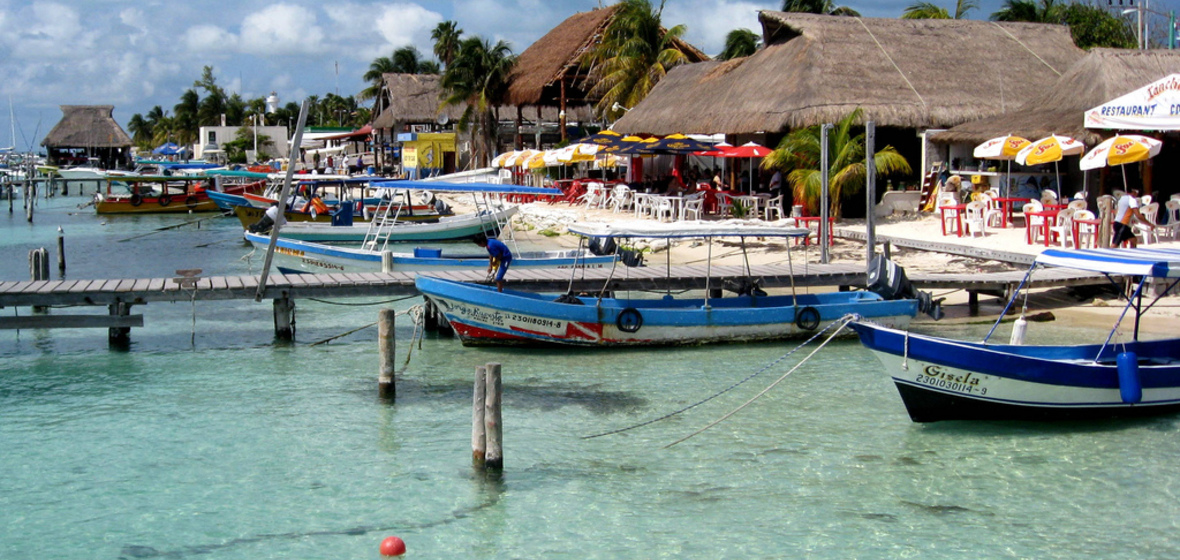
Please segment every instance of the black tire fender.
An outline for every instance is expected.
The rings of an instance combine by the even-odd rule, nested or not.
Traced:
[[[187,207],[191,209],[195,208],[198,204],[198,200],[197,200],[196,196],[190,195],[185,199],[185,203]]]
[[[820,323],[821,319],[820,313],[816,308],[808,306],[796,310],[795,323],[798,328],[804,331],[813,331],[817,329]]]
[[[129,201],[131,205],[137,207],[141,205],[143,201],[142,196],[137,193],[133,193],[130,197]]]
[[[169,205],[172,201],[171,196],[167,194],[161,194],[157,199],[158,203],[161,207],[165,207]]]
[[[643,326],[643,320],[642,316],[638,310],[634,308],[629,307],[622,310],[617,317],[616,324],[620,331],[627,333],[635,333]]]

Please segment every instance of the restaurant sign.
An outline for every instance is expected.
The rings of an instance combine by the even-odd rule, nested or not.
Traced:
[[[1123,130],[1180,130],[1180,74],[1173,74],[1085,112],[1085,127],[1090,128]]]

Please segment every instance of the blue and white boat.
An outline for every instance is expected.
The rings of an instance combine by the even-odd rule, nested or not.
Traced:
[[[275,246],[275,253],[282,270],[289,272],[341,272],[468,270],[486,270],[489,260],[488,253],[473,244],[460,245],[455,248],[416,248],[410,253],[392,251],[388,244],[399,241],[403,228],[417,228],[417,224],[397,223],[397,207],[387,205],[383,213],[373,219],[368,233],[359,247],[327,244],[288,238],[282,234],[292,224],[282,225]],[[596,255],[582,249],[566,250],[529,251],[513,250],[512,269],[550,268],[555,269],[588,269],[609,267],[619,259],[615,254]],[[390,181],[373,186],[402,189],[424,189],[439,192],[461,192],[489,195],[515,194],[526,195],[560,195],[560,189],[530,187],[515,185],[426,183],[419,181]],[[466,219],[442,225],[462,227],[462,238],[481,232],[492,236],[506,228],[506,220],[515,213],[515,209],[486,198],[477,203],[475,230]],[[258,248],[265,251],[270,242],[270,235],[247,231],[244,238]]]
[[[1160,300],[1143,305],[1145,285],[1150,278],[1164,279],[1168,293],[1180,277],[1180,249],[1119,249],[1047,250],[1037,257],[1029,275],[1045,265],[1105,273],[1108,277],[1125,276],[1139,279],[1118,323],[1134,312],[1133,334],[1126,340],[1117,340],[1118,322],[1103,343],[1080,345],[1033,345],[988,343],[995,326],[982,342],[967,342],[911,333],[862,321],[852,323],[863,345],[875,353],[893,380],[912,419],[918,423],[945,420],[1071,420],[1152,415],[1180,411],[1180,338],[1139,341],[1139,315]],[[1016,321],[1014,342],[1021,343],[1021,320]]]
[[[543,295],[509,290],[498,292],[495,287],[420,276],[416,281],[417,288],[442,311],[464,345],[560,345],[598,347],[674,345],[772,340],[808,335],[853,312],[889,326],[905,328],[920,309],[917,299],[887,300],[872,291],[769,295],[750,285],[735,297],[709,297],[707,288],[704,297],[681,298],[670,295],[654,298],[587,297]],[[649,238],[681,238],[798,237],[808,235],[808,229],[704,222],[679,222],[671,224],[574,224],[569,231],[592,239]]]

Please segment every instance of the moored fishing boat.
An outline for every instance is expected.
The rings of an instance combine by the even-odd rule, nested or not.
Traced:
[[[917,422],[948,420],[1071,420],[1151,415],[1180,411],[1180,338],[1146,341],[1138,340],[1140,315],[1160,300],[1143,307],[1142,297],[1149,278],[1168,278],[1165,293],[1175,288],[1180,274],[1180,249],[1130,249],[1046,250],[1038,256],[1029,276],[1042,266],[1056,266],[1139,278],[1121,317],[1103,343],[1080,345],[1022,345],[1022,320],[1014,326],[1013,344],[989,344],[995,326],[982,342],[967,342],[906,332],[861,321],[852,323],[863,345],[874,352],[892,378],[912,419]],[[1129,312],[1134,311],[1134,326],[1130,340],[1117,340],[1119,325]]]
[[[109,177],[103,181],[105,187],[95,194],[95,208],[97,214],[181,213],[217,211],[217,205],[209,197],[204,186],[210,178],[203,176],[167,177],[135,176],[133,177]]]
[[[870,291],[768,295],[753,282],[744,282],[735,297],[709,297],[708,287],[704,297],[625,298],[605,296],[606,288],[596,296],[565,295],[560,297],[507,290],[499,293],[495,287],[420,276],[415,282],[419,290],[442,311],[464,345],[560,345],[601,347],[671,345],[772,340],[808,335],[850,313],[858,313],[886,325],[906,327],[919,310],[919,301],[909,298],[890,300]],[[770,237],[786,238],[807,236],[808,229],[719,223],[678,223],[672,224],[574,224],[569,230],[595,240],[637,238],[701,238],[711,241],[716,238]]]

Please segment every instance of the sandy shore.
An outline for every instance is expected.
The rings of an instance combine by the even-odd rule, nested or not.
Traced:
[[[921,213],[917,215],[888,217],[877,220],[877,236],[930,241],[1025,254],[1037,254],[1045,249],[1043,244],[1026,244],[1023,217],[1017,217],[1015,227],[988,229],[985,235],[973,237],[943,236],[938,214]],[[568,225],[577,222],[616,222],[636,220],[631,212],[616,213],[606,209],[593,209],[561,203],[537,203],[523,204],[513,224],[512,236],[519,241],[552,244],[572,248],[578,246],[579,237],[567,232]],[[1093,295],[1079,290],[1055,289],[1035,291],[1030,303],[1030,312],[1051,310],[1060,322],[1098,327],[1112,325],[1124,307],[1112,294]],[[712,248],[712,262],[718,265],[740,265],[747,261],[752,265],[819,263],[820,252],[815,244],[805,246],[783,239],[746,239],[744,250],[739,240],[716,241]],[[983,273],[1026,269],[1005,263],[919,250],[894,248],[892,259],[911,273]],[[647,262],[657,266],[669,261],[673,264],[700,264],[709,260],[709,246],[700,240],[635,240],[632,245],[647,252]],[[1180,297],[1171,296],[1162,300],[1144,317],[1143,332],[1155,335],[1170,335],[1175,332],[1180,314]],[[830,262],[864,263],[866,257],[865,242],[835,238],[829,252]],[[962,291],[935,294],[945,299],[950,320],[974,320],[967,317],[967,293]],[[995,298],[981,296],[981,318],[1000,314],[1004,303]],[[862,220],[838,220],[835,228],[864,232],[866,223]],[[458,198],[451,203],[456,212],[472,211],[472,207]],[[750,222],[762,225],[795,226],[791,219],[775,222]],[[1168,241],[1158,246],[1180,248],[1180,242]]]

